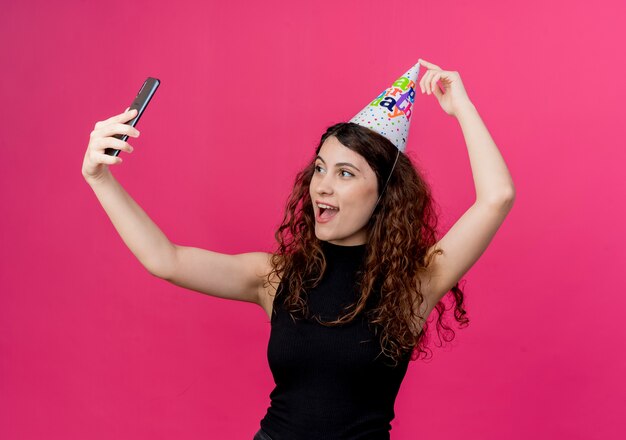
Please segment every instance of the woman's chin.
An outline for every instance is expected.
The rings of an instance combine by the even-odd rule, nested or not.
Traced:
[[[334,235],[324,230],[324,225],[316,225],[315,230],[315,234],[317,239],[325,241],[328,241],[334,239]]]

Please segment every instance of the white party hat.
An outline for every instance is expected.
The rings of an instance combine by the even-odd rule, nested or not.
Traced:
[[[349,121],[373,130],[387,138],[401,151],[405,152],[415,97],[420,64],[418,62],[403,75],[394,81],[392,85],[383,91],[354,117]]]

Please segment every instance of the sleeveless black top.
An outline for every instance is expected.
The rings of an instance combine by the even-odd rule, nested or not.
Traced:
[[[319,285],[307,292],[306,299],[311,317],[307,320],[300,317],[294,322],[282,305],[281,290],[288,285],[279,284],[274,302],[267,353],[268,362],[276,385],[270,395],[271,403],[260,423],[261,428],[275,440],[333,440],[338,439],[381,440],[390,438],[391,422],[395,416],[394,405],[399,388],[407,370],[410,352],[394,367],[391,359],[382,353],[378,335],[368,328],[365,312],[358,315],[353,322],[336,327],[325,327],[311,316],[317,315],[323,322],[337,319],[345,306],[357,301],[359,294],[356,281],[357,272],[363,266],[367,245],[343,246],[322,241],[321,245],[327,262],[327,269]],[[368,310],[378,301],[379,291],[372,302],[368,302]]]

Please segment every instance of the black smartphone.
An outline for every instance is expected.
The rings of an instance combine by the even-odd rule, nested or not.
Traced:
[[[129,111],[133,109],[137,109],[137,115],[132,119],[124,123],[135,127],[158,87],[160,84],[160,80],[156,78],[148,77],[143,84],[137,95],[130,106]],[[114,156],[118,156],[120,150],[112,148],[105,148],[105,154]],[[127,141],[128,135],[124,134],[116,134],[112,136],[123,141]]]

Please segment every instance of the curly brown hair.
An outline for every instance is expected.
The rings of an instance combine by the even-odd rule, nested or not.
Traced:
[[[385,190],[367,225],[367,242],[364,269],[358,273],[358,284],[361,294],[357,302],[348,306],[337,320],[326,322],[314,317],[321,325],[334,326],[350,323],[364,309],[369,297],[379,288],[380,294],[378,305],[367,313],[369,326],[379,335],[382,351],[396,365],[409,353],[414,361],[425,351],[428,329],[426,317],[419,314],[425,299],[421,292],[421,281],[428,273],[427,269],[435,254],[443,254],[443,249],[433,247],[437,242],[436,229],[438,219],[430,188],[408,155],[401,152],[393,169],[398,150],[387,138],[372,130],[351,122],[342,122],[330,126],[322,136],[310,163],[297,174],[292,192],[287,202],[283,220],[275,234],[278,245],[271,258],[272,270],[267,274],[266,287],[274,275],[285,283],[287,295],[284,299],[284,307],[293,319],[310,317],[304,294],[308,288],[315,287],[321,280],[326,268],[326,262],[320,243],[315,234],[314,212],[309,187],[315,168],[315,159],[327,137],[335,136],[340,143],[364,157],[377,176],[379,196]],[[463,307],[464,294],[458,283],[451,289],[455,304],[454,317],[463,327],[468,325],[469,320]],[[441,300],[435,307],[438,313],[437,329],[438,337],[450,342],[456,333],[445,324],[443,318],[446,307]],[[428,252],[431,246],[435,252]]]

